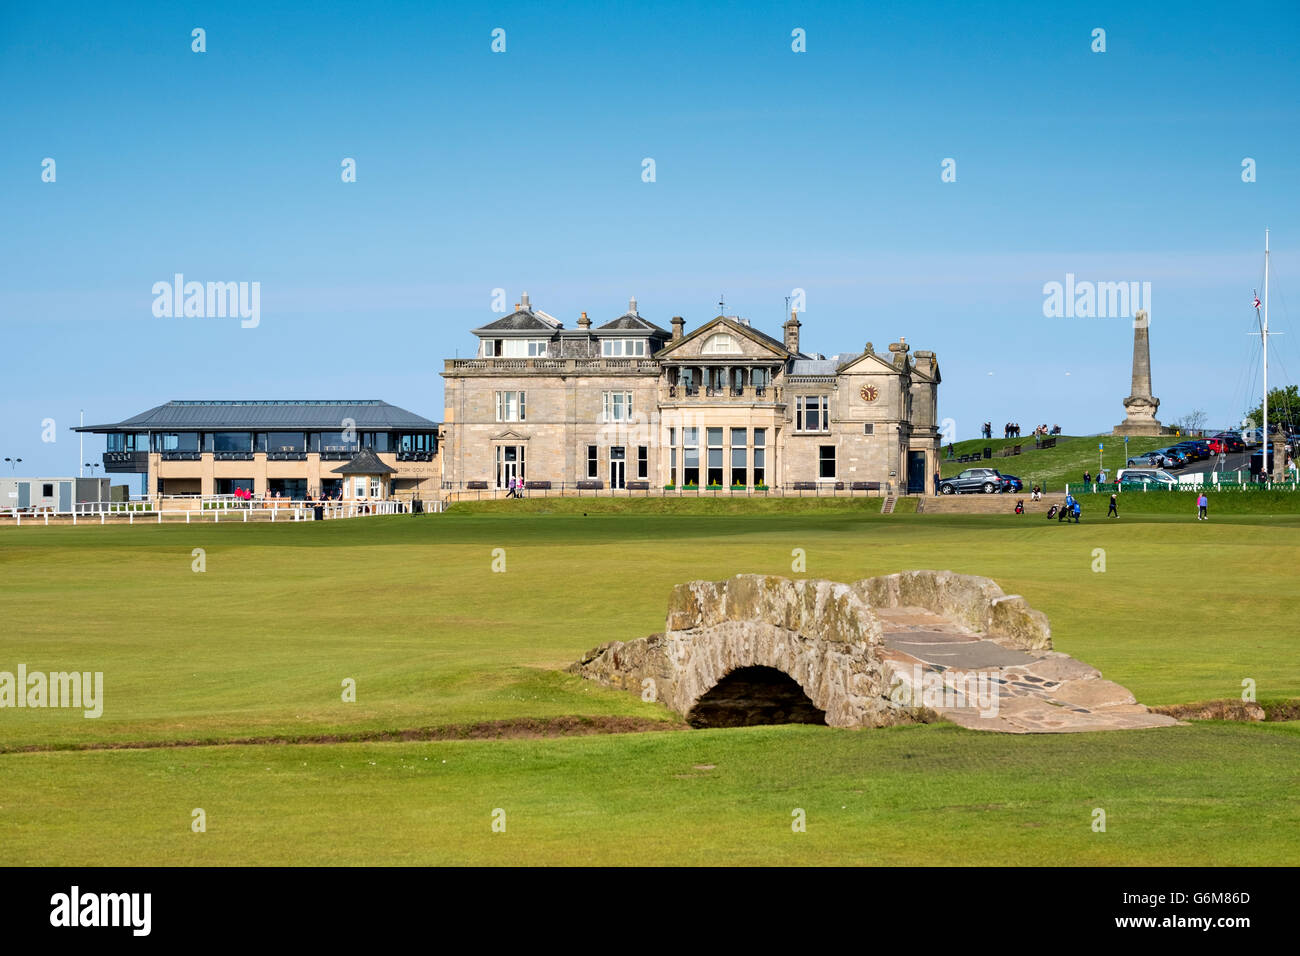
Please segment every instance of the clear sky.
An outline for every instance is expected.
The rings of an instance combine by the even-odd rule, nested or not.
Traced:
[[[691,329],[725,308],[777,336],[791,290],[804,289],[803,350],[833,354],[898,340],[938,352],[941,414],[972,438],[982,422],[1059,423],[1069,432],[1101,432],[1123,419],[1132,335],[1127,318],[1044,318],[1045,282],[1150,281],[1153,378],[1164,421],[1203,408],[1217,425],[1236,420],[1259,385],[1250,292],[1261,285],[1264,227],[1273,228],[1273,320],[1274,380],[1296,381],[1300,276],[1300,4],[1249,4],[699,4],[177,3],[0,4],[0,457],[22,457],[27,474],[76,473],[76,421],[112,422],[173,398],[380,398],[441,421],[443,360],[474,349],[468,330],[489,321],[496,287],[573,325],[580,311],[607,322],[637,296],[641,314],[664,326],[678,313]],[[261,320],[154,317],[152,286],[178,273],[190,280],[260,282]],[[206,53],[191,51],[193,28],[206,30]],[[85,461],[99,460],[103,439],[87,439]],[[43,420],[55,419],[58,441],[41,442]],[[356,160],[356,183],[341,181],[343,159]],[[955,159],[956,182],[942,182],[942,161]],[[1244,158],[1255,160],[1256,182],[1241,181]],[[505,29],[506,52],[491,51],[495,28]],[[1105,29],[1105,53],[1092,52],[1094,28]],[[792,51],[794,29],[806,31],[806,53]],[[55,159],[55,182],[42,182],[43,159]],[[643,182],[643,159],[655,160],[655,182]]]

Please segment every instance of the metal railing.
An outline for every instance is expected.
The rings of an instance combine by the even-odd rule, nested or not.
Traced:
[[[204,521],[240,520],[295,521],[314,520],[319,512],[320,519],[330,519],[418,513],[442,513],[446,504],[441,498],[405,500],[395,499],[314,501],[291,499],[236,499],[232,496],[161,496],[155,499],[115,501],[79,502],[66,509],[49,506],[14,507],[0,510],[0,519],[8,519],[20,526],[24,523],[49,523],[52,518],[59,522],[82,523],[123,523],[160,523],[164,520],[189,523]]]
[[[513,494],[509,488],[496,488],[482,481],[442,482],[442,494],[450,500],[502,500],[515,497],[586,497],[627,498],[675,497],[751,498],[760,497],[798,497],[879,498],[907,493],[892,482],[801,481],[772,485],[698,485],[664,486],[642,479],[629,479],[620,487],[610,487],[608,482],[592,479],[573,481],[534,482],[531,488],[526,480],[524,490]]]

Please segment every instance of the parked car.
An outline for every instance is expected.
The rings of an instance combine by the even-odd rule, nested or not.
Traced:
[[[941,494],[980,493],[1000,493],[1004,487],[1002,477],[997,470],[989,468],[971,468],[963,471],[956,476],[941,480],[939,488]]]
[[[1119,471],[1117,478],[1117,482],[1120,488],[1139,488],[1145,486],[1164,488],[1177,487],[1178,481],[1174,476],[1157,468],[1126,468]]]
[[[1195,439],[1177,443],[1174,447],[1184,449],[1191,460],[1204,460],[1210,457],[1209,443],[1205,440]]]
[[[1000,475],[1003,483],[1002,491],[1006,493],[1021,492],[1024,487],[1023,481],[1019,477],[1003,474]]]
[[[1240,437],[1229,433],[1223,433],[1213,437],[1209,442],[1209,447],[1212,454],[1231,453],[1242,452],[1247,447]]]
[[[1157,450],[1136,454],[1128,458],[1126,463],[1129,468],[1170,468],[1175,467],[1174,460]]]
[[[1176,446],[1169,446],[1169,447],[1157,450],[1168,459],[1173,462],[1173,467],[1178,468],[1184,467],[1192,460],[1187,451]]]

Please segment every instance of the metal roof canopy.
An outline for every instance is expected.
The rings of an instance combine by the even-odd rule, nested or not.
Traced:
[[[392,429],[437,430],[437,423],[380,400],[242,400],[190,401],[170,401],[117,423],[75,427],[76,432],[216,430],[328,430],[345,428],[345,418],[360,430]]]

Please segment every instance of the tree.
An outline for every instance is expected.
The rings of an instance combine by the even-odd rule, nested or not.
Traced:
[[[1202,431],[1207,424],[1208,416],[1203,410],[1197,409],[1186,414],[1174,422],[1175,427],[1185,435]]]
[[[1280,423],[1288,431],[1295,430],[1300,423],[1300,389],[1295,385],[1290,385],[1283,388],[1269,389],[1269,411],[1270,429]],[[1246,413],[1246,417],[1256,426],[1262,425],[1262,402]]]

